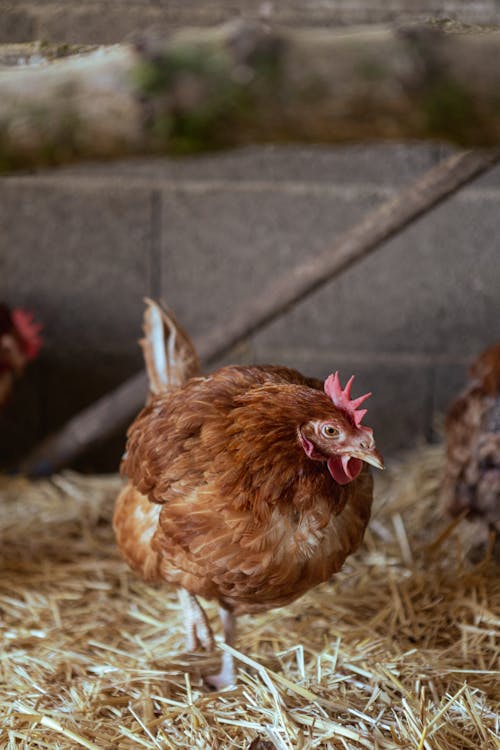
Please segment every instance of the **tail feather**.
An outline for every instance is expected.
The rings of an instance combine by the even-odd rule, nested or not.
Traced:
[[[199,361],[193,345],[189,338],[178,324],[171,312],[167,312],[159,303],[146,298],[143,327],[145,336],[140,342],[143,352],[151,393],[156,394],[174,387],[179,387],[190,378],[199,373]]]

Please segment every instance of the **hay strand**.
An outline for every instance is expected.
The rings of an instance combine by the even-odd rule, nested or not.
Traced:
[[[34,483],[21,478],[0,478],[0,640],[0,747],[9,749],[40,748],[107,750],[205,748],[369,750],[457,750],[498,750],[500,685],[499,678],[500,588],[498,569],[490,558],[472,566],[466,554],[475,532],[465,521],[449,524],[440,517],[438,501],[442,448],[423,448],[378,483],[374,517],[361,552],[350,558],[341,574],[288,607],[256,617],[241,617],[236,647],[219,642],[216,655],[183,653],[184,636],[176,593],[167,587],[151,587],[136,579],[117,555],[110,524],[112,506],[120,484],[118,477],[86,477],[70,472]],[[218,693],[205,692],[201,675],[215,669],[223,651],[231,651],[238,666],[238,686]],[[208,606],[209,617],[216,622],[216,607]]]

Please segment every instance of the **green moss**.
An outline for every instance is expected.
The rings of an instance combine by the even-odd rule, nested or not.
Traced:
[[[64,103],[60,105],[56,119],[48,104],[27,107],[24,113],[18,113],[29,125],[34,134],[32,148],[19,148],[9,134],[8,123],[0,123],[0,172],[8,172],[27,167],[42,166],[54,166],[74,160],[83,151],[83,144],[81,140],[82,129],[76,112],[69,108],[65,99],[65,92],[61,92]]]
[[[387,76],[387,70],[383,65],[368,58],[360,60],[356,65],[356,72],[362,80],[369,82],[379,82]]]
[[[168,149],[171,153],[184,154],[231,144],[231,131],[236,121],[249,117],[260,86],[274,86],[277,69],[276,58],[267,50],[257,51],[250,64],[238,67],[225,47],[220,45],[184,45],[171,46],[160,54],[140,62],[134,71],[133,79],[146,114],[145,121],[154,142],[154,148]]]
[[[41,39],[36,41],[23,43],[19,45],[24,57],[31,55],[40,55],[46,60],[52,61],[53,60],[70,56],[88,53],[98,49],[99,45],[92,44],[78,44],[56,43]]]
[[[443,138],[465,146],[489,146],[498,144],[498,110],[496,110],[494,101],[478,103],[475,97],[467,88],[455,81],[442,77],[430,85],[423,98],[423,107],[425,118],[424,138],[428,136]]]
[[[141,61],[133,71],[132,78],[139,92],[145,95],[153,95],[164,94],[174,83],[179,74],[199,76],[205,80],[215,80],[221,77],[228,67],[228,62],[224,55],[198,46],[187,46],[170,48],[151,59]]]
[[[481,123],[476,109],[473,96],[462,86],[453,80],[441,79],[434,83],[426,95],[423,103],[427,121],[427,128],[430,134],[449,137],[463,141],[470,137],[470,133],[476,131]]]
[[[209,97],[203,104],[190,111],[179,112],[171,119],[170,144],[173,152],[181,154],[197,152],[207,148],[218,148],[227,143],[231,144],[231,128],[235,121],[248,113],[251,107],[251,100],[243,90],[229,88],[224,91],[219,90],[216,96]]]

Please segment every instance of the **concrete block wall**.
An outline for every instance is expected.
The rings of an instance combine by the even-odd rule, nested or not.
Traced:
[[[430,144],[404,145],[391,144],[341,147],[254,147],[208,156],[175,160],[137,160],[108,165],[97,164],[32,175],[13,176],[0,180],[0,299],[33,308],[45,326],[46,345],[39,361],[33,364],[0,420],[0,452],[3,464],[17,460],[35,441],[142,367],[138,346],[144,295],[163,296],[197,342],[215,325],[220,325],[282,270],[331,244],[336,236],[439,160],[447,150]],[[496,168],[442,205],[250,339],[227,358],[234,362],[281,362],[322,378],[337,367],[345,377],[356,372],[359,391],[373,390],[368,423],[373,426],[383,451],[391,455],[433,436],[434,423],[463,382],[466,363],[485,346],[500,338],[500,259],[499,248],[500,168]],[[85,458],[79,465],[96,470],[115,468],[123,445],[123,433]]]

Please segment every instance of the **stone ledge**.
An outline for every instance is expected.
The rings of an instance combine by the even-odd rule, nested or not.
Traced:
[[[464,23],[478,25],[500,24],[500,10],[494,0],[449,0],[443,10],[443,3],[436,0],[376,0],[363,2],[359,0],[311,0],[306,4],[298,0],[277,3],[242,0],[237,4],[229,0],[208,0],[190,3],[166,0],[93,0],[66,2],[54,0],[21,0],[15,4],[4,0],[0,5],[0,42],[23,42],[35,39],[61,43],[107,44],[121,41],[130,33],[150,27],[154,27],[164,32],[183,26],[205,26],[218,24],[239,15],[249,18],[265,18],[277,24],[305,27],[318,26],[322,27],[378,23],[402,23],[433,18],[443,19],[449,24]]]

